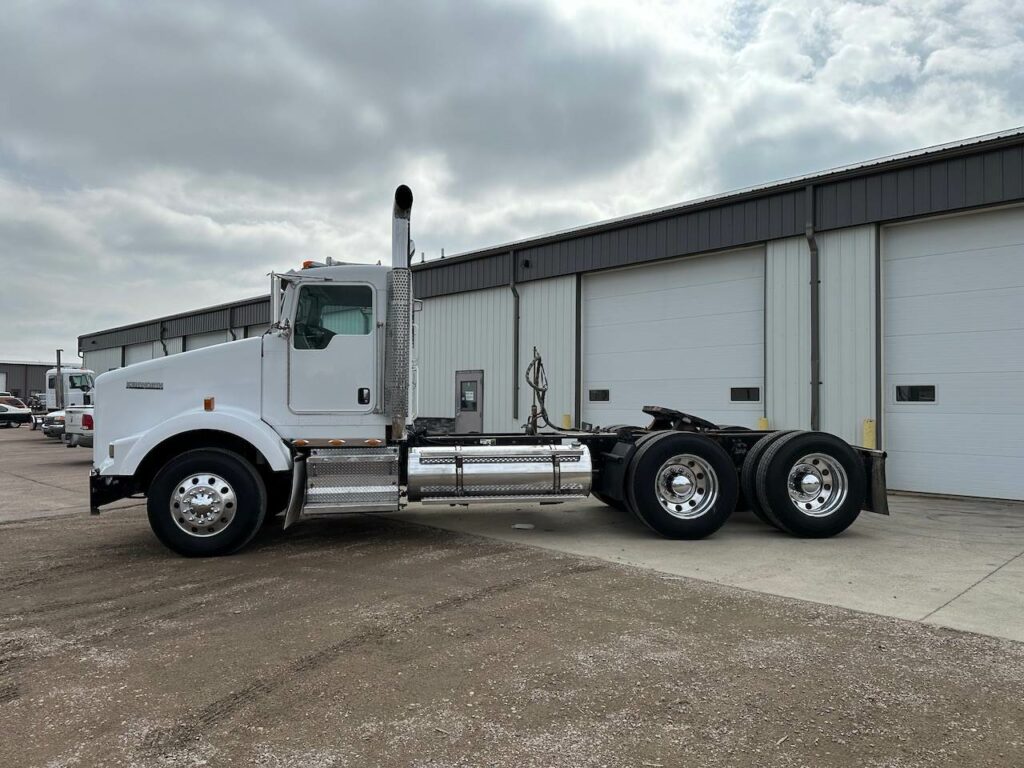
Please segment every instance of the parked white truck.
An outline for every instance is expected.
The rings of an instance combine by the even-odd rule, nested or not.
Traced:
[[[74,406],[64,409],[65,418],[62,438],[67,447],[93,447],[94,425],[94,407],[90,406]]]
[[[46,411],[52,411],[72,406],[91,405],[93,400],[94,380],[95,375],[93,371],[86,368],[61,366],[59,379],[57,368],[48,369],[46,373]]]
[[[851,446],[835,436],[818,432],[770,432],[720,426],[691,415],[661,407],[647,407],[649,426],[585,430],[536,430],[546,419],[542,401],[525,434],[428,434],[415,428],[415,359],[409,227],[413,193],[403,185],[395,193],[390,266],[307,262],[303,269],[271,276],[272,325],[264,335],[145,362],[102,374],[97,381],[94,469],[90,479],[91,511],[128,495],[146,495],[149,521],[156,536],[173,551],[190,556],[222,555],[238,550],[250,541],[268,517],[284,511],[286,529],[302,517],[397,511],[414,501],[431,504],[553,503],[593,496],[612,506],[635,514],[656,532],[671,538],[698,539],[717,531],[743,498],[766,521],[797,536],[826,537],[848,528],[862,509],[887,514],[883,453]]]

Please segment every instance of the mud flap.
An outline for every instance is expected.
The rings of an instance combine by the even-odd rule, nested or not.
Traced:
[[[299,454],[294,457],[293,467],[292,489],[282,529],[287,529],[298,521],[305,502],[306,482],[306,454]]]
[[[886,455],[884,451],[855,447],[862,459],[867,480],[869,485],[864,502],[863,510],[889,516],[887,496],[885,465]]]

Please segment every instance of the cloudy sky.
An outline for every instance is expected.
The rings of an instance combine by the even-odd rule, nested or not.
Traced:
[[[325,256],[371,262],[388,255],[390,196],[397,183],[406,182],[415,190],[414,239],[429,258],[629,213],[851,162],[1024,124],[1024,0],[848,2],[833,0],[703,2],[526,0],[505,2],[431,1],[154,2],[7,0],[0,28],[0,358],[51,359],[54,347],[74,350],[78,334],[257,294],[265,289],[267,272]]]

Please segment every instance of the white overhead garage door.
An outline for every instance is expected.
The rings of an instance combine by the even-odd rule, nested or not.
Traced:
[[[640,410],[646,404],[660,405],[686,411],[721,424],[754,426],[763,411],[763,352],[764,250],[756,248],[587,275],[583,279],[583,324],[582,395],[584,420],[597,425],[644,424],[649,419]]]
[[[149,360],[153,358],[153,342],[141,343],[124,346],[124,359],[125,365],[129,365]]]
[[[898,490],[1017,499],[1024,499],[1024,208],[1013,208],[894,226],[883,229],[884,284],[885,448],[889,453],[888,470],[889,487]]]
[[[184,348],[186,351],[190,351],[227,342],[229,338],[227,330],[216,331],[189,335],[185,337]]]

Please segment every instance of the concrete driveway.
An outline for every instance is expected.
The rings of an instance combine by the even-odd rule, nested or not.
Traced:
[[[606,560],[761,592],[1024,641],[1024,503],[929,498],[894,495],[889,500],[892,514],[888,517],[864,513],[846,533],[829,540],[795,539],[760,523],[750,512],[737,513],[713,538],[694,542],[669,541],[657,537],[639,521],[594,501],[542,507],[513,505],[478,508],[412,505],[402,520]],[[530,531],[512,528],[520,522],[534,525]]]

